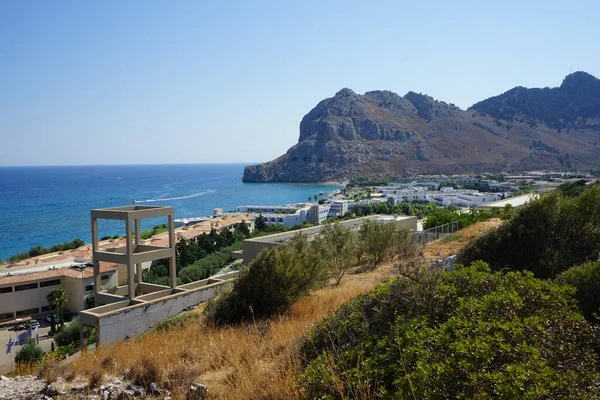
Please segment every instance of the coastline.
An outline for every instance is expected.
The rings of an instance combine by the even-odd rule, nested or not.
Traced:
[[[253,204],[282,205],[300,202],[320,192],[330,192],[339,188],[328,184],[293,183],[288,185],[248,185],[241,182],[244,163],[230,164],[203,164],[128,166],[104,166],[20,167],[0,168],[0,196],[3,200],[0,204],[0,248],[0,258],[5,259],[39,245],[45,248],[77,238],[90,242],[89,209],[115,207],[132,204],[133,200],[152,200],[151,204],[161,204],[174,207],[177,219],[211,215],[215,206],[227,210],[233,210],[238,206]],[[120,233],[122,227],[109,221],[102,229],[102,236]],[[141,229],[149,229],[164,221],[148,221]]]
[[[348,179],[344,181],[334,181],[318,182],[317,184],[325,185],[330,186],[339,186],[346,187],[349,183]]]

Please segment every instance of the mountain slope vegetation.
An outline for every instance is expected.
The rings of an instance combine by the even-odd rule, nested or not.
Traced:
[[[410,92],[404,96],[388,91],[371,91],[361,95],[347,88],[341,90],[332,97],[319,102],[301,121],[298,142],[283,155],[270,162],[246,167],[242,180],[250,182],[288,181],[292,182],[341,181],[355,177],[386,178],[435,173],[452,174],[508,171],[513,172],[544,168],[591,168],[600,165],[597,155],[600,150],[600,92],[597,78],[579,71],[566,77],[560,88],[548,89],[534,89],[516,88],[502,95],[477,103],[467,111],[420,93]]]

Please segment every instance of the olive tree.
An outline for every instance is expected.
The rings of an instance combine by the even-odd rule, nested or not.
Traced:
[[[315,241],[315,245],[320,253],[327,262],[331,275],[335,282],[335,285],[338,285],[354,262],[357,249],[357,240],[355,235],[351,229],[344,227],[338,223],[330,224],[324,226],[319,236]]]

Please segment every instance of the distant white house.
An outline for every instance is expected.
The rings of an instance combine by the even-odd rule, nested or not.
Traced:
[[[328,218],[344,215],[348,210],[348,200],[335,200],[328,204],[302,203],[293,205],[279,206],[238,206],[235,210],[239,213],[251,214],[255,217],[262,215],[267,224],[280,225],[288,227],[308,222],[314,225],[318,225]]]
[[[443,187],[438,191],[431,191],[424,187],[412,187],[407,189],[397,190],[393,193],[388,195],[388,201],[394,205],[406,201],[410,202],[421,201],[427,201],[442,206],[455,205],[459,207],[476,207],[482,204],[489,202],[497,201],[501,199],[502,193],[492,193],[480,192],[476,190],[459,189],[455,189],[451,187]]]

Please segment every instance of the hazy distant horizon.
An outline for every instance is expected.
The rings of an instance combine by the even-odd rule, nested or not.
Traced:
[[[0,6],[0,109],[2,152],[0,164],[15,166],[241,162],[249,158],[267,161],[277,158],[298,141],[300,121],[318,102],[347,87],[360,94],[372,90],[390,90],[401,95],[413,90],[466,109],[474,103],[516,87],[557,87],[568,73],[581,70],[600,77],[600,54],[596,51],[600,28],[596,21],[600,3],[586,0],[568,4],[559,1],[445,2],[408,3],[386,0],[374,4],[357,1],[305,2],[298,3],[264,2],[219,4],[184,0],[176,3],[134,0],[126,2],[70,2],[57,4],[6,2]]]
[[[153,163],[132,163],[126,164],[122,163],[90,164],[64,164],[32,165],[0,165],[0,168],[32,168],[55,167],[88,167],[121,166],[166,166],[171,165],[175,166],[186,165],[250,165],[263,163],[261,161],[256,161],[252,162],[183,162],[179,163],[175,162]]]

